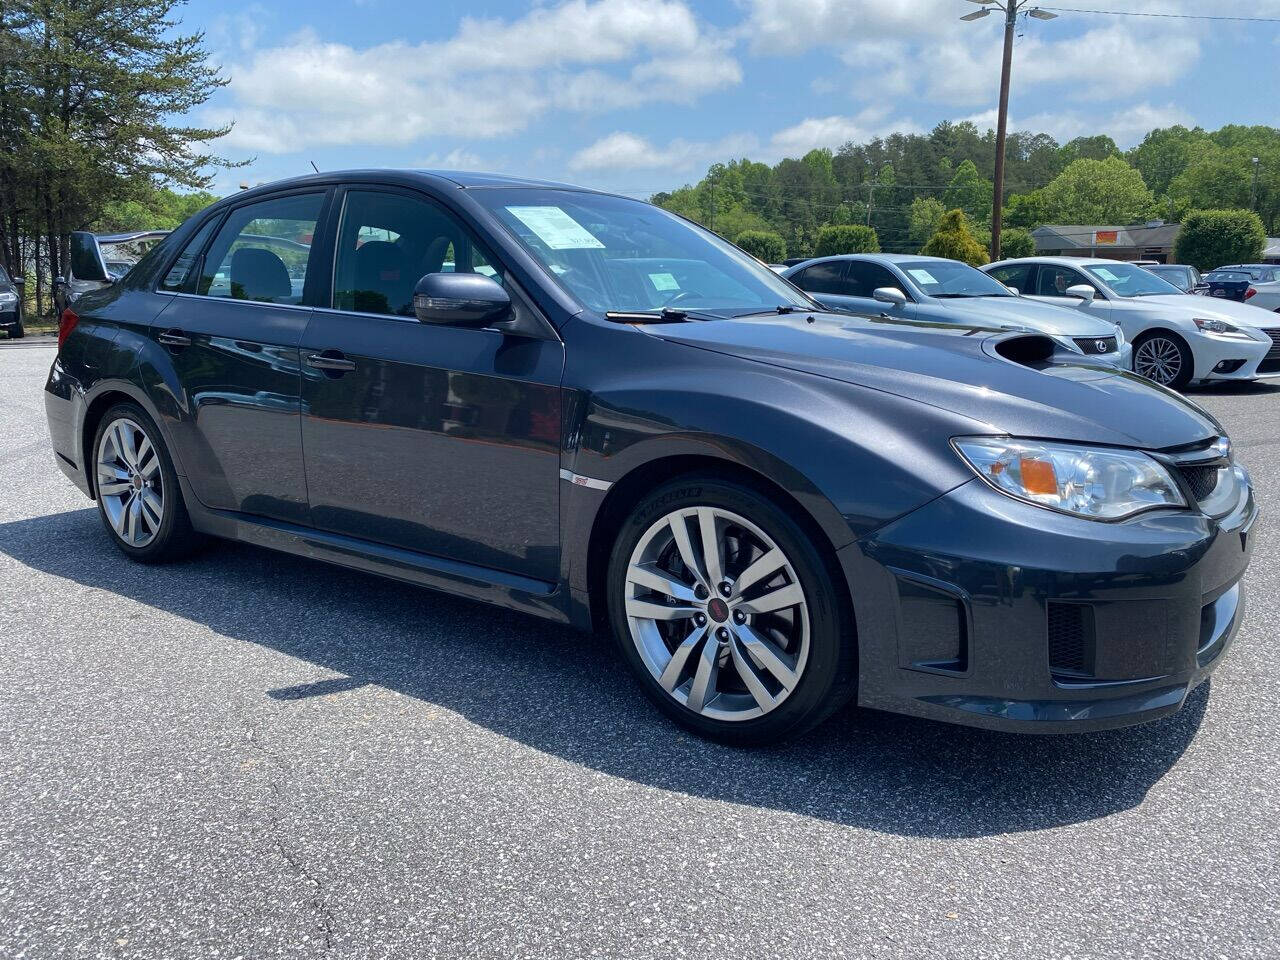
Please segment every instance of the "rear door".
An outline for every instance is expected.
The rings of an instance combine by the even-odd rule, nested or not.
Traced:
[[[324,189],[286,193],[235,207],[222,218],[205,224],[182,253],[159,288],[177,294],[156,320],[151,334],[168,354],[176,383],[160,383],[155,388],[169,390],[183,415],[171,427],[174,444],[194,493],[204,506],[305,524],[308,510],[300,430],[300,342],[311,312],[306,295],[315,278],[312,241],[328,200]]]
[[[413,289],[424,274],[445,271],[482,273],[504,283],[521,308],[533,309],[457,216],[424,194],[390,187],[350,187],[336,204],[333,309],[317,309],[303,339],[303,434],[312,525],[324,530],[547,581],[559,577],[559,468],[563,345],[560,341],[509,336],[497,331],[419,323],[413,311]]]

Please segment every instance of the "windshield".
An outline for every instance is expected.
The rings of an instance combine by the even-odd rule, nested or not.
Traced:
[[[1110,263],[1108,264],[1085,266],[1086,271],[1106,285],[1114,294],[1122,298],[1130,298],[1160,295],[1181,295],[1182,291],[1165,280],[1142,267],[1124,263]]]
[[[726,241],[653,205],[625,198],[553,189],[484,189],[473,193],[507,228],[516,239],[574,297],[591,308],[604,312],[660,313],[664,308],[731,315],[771,311],[781,306],[814,310],[815,303],[764,265]]]
[[[1005,286],[986,274],[964,263],[944,260],[905,261],[896,264],[920,289],[927,296],[945,298],[999,297],[1014,296]]]

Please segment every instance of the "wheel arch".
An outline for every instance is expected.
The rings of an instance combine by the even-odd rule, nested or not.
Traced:
[[[100,424],[107,411],[118,403],[129,402],[140,406],[157,426],[174,462],[175,469],[181,477],[182,473],[163,422],[144,391],[136,385],[125,381],[113,380],[99,383],[86,398],[84,415],[79,434],[80,451],[85,478],[88,485],[90,497],[96,500],[96,477],[93,468],[93,442]]]
[[[607,587],[609,557],[618,534],[630,513],[649,491],[662,484],[681,477],[703,475],[741,484],[768,498],[792,519],[811,540],[827,568],[837,594],[837,602],[846,616],[844,621],[853,627],[852,600],[837,555],[837,546],[822,523],[782,483],[738,461],[704,453],[684,453],[656,458],[636,466],[613,483],[595,514],[587,546],[587,593],[590,621],[596,631],[608,630]]]

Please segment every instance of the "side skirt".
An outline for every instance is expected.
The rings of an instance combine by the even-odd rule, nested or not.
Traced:
[[[481,601],[563,623],[570,623],[566,591],[560,585],[506,572],[270,519],[203,507],[180,480],[193,525],[200,532],[326,562]]]

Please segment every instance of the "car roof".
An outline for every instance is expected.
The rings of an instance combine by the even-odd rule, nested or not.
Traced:
[[[508,187],[539,188],[599,194],[603,192],[589,188],[551,181],[533,179],[493,173],[428,169],[376,168],[361,168],[319,172],[265,183],[222,198],[221,202],[232,202],[242,198],[275,193],[283,189],[311,186],[326,186],[350,181],[373,180],[391,184],[411,185],[416,184],[433,186],[438,189],[475,189]]]
[[[914,254],[888,253],[854,253],[819,257],[804,261],[803,265],[807,266],[815,263],[848,260],[857,260],[886,263],[918,262],[923,261],[948,262],[956,262],[945,258]]]
[[[1034,257],[1013,258],[999,261],[984,265],[983,270],[996,267],[1024,264],[1043,264],[1075,267],[1101,265],[1132,265],[1132,261],[1124,261],[1115,259],[1054,256],[1032,256]]]

